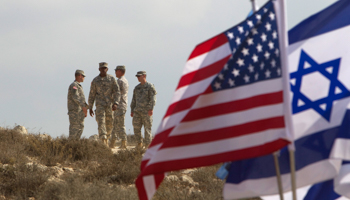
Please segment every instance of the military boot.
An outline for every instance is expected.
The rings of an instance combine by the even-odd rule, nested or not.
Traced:
[[[116,140],[112,139],[110,141],[109,147],[111,148],[115,148],[115,144]]]
[[[126,149],[127,147],[126,148],[127,144],[126,140],[122,140],[121,143],[120,149]]]

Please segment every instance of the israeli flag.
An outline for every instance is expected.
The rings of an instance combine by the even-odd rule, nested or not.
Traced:
[[[350,173],[350,162],[343,162],[339,175],[333,180],[329,180],[312,185],[300,188],[296,190],[297,195],[297,199],[302,200],[350,200],[350,199],[339,194],[345,194],[349,191],[349,187],[350,179],[347,177]],[[269,196],[264,196],[260,199],[267,200],[280,200],[279,195],[271,195]],[[284,200],[292,200],[292,192],[284,193]],[[338,192],[334,192],[336,188]]]
[[[348,185],[350,180],[347,181],[348,183],[343,182],[339,182],[340,179],[347,178],[342,175],[349,175],[350,171],[348,170],[350,166],[349,162],[344,162],[342,166],[341,171],[335,180],[330,180],[316,184],[310,187],[305,195],[306,196],[299,196],[304,200],[350,200],[344,196],[339,195],[338,193],[333,190],[337,189],[339,193],[345,194],[349,192],[349,185]],[[340,191],[344,189],[346,189],[342,192]]]
[[[289,32],[289,60],[292,108],[295,137],[296,183],[298,188],[333,179],[334,191],[338,194],[350,198],[350,176],[342,172],[342,160],[350,160],[350,47],[350,0],[340,0],[329,7],[303,21]],[[272,154],[263,157],[235,162],[231,164],[230,171],[224,187],[223,194],[225,199],[234,199],[278,194],[276,175]],[[280,150],[279,163],[282,176],[283,192],[291,191],[289,156],[288,148]]]

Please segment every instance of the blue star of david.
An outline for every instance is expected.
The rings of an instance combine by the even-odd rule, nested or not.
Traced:
[[[300,59],[297,71],[290,74],[290,79],[295,79],[295,85],[291,84],[291,89],[294,94],[292,102],[292,106],[293,114],[301,112],[308,109],[313,109],[329,122],[330,118],[334,101],[350,96],[350,92],[346,88],[338,79],[338,75],[340,62],[341,58],[340,58],[320,64],[319,64],[314,60],[305,52],[302,49]],[[322,74],[325,78],[329,79],[330,83],[328,95],[324,98],[319,99],[314,101],[311,100],[300,91],[302,83],[302,76],[313,73],[318,72]],[[309,68],[304,68],[305,61],[311,65]],[[329,67],[333,67],[332,73],[326,70]],[[300,100],[305,103],[299,107],[298,102]],[[340,92],[336,93],[336,87]]]

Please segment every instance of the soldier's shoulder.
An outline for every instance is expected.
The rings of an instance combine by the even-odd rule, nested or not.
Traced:
[[[147,81],[146,84],[148,84],[146,85],[151,87],[155,85]]]
[[[128,81],[127,80],[124,76],[116,81],[120,82],[118,83],[128,84]]]
[[[106,75],[107,79],[111,80],[115,80],[117,79],[113,76],[109,74]]]
[[[70,84],[69,89],[73,89],[73,87],[78,87],[79,85],[76,81],[72,81],[74,82]]]
[[[125,76],[122,76],[122,78],[120,78],[126,82],[128,82],[128,81]]]
[[[117,79],[123,81],[124,82],[128,82],[125,76],[123,76],[119,79]]]
[[[135,89],[140,88],[142,86],[140,82],[139,84],[135,86]]]
[[[155,88],[154,84],[153,84],[149,82],[147,82],[147,87],[149,87],[155,89]]]
[[[92,81],[93,82],[95,82],[99,80],[100,78],[100,76],[99,75],[95,77]]]
[[[69,90],[74,91],[72,90],[76,90],[80,87],[78,82],[75,81],[69,85]]]

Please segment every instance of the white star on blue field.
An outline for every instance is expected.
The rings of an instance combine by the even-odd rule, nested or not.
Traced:
[[[313,109],[329,122],[330,118],[334,101],[350,96],[350,93],[344,85],[338,80],[338,76],[341,58],[340,58],[323,63],[319,64],[303,50],[301,52],[300,59],[297,71],[290,74],[290,80],[295,79],[295,85],[291,84],[291,89],[294,94],[292,102],[293,115],[308,109]],[[314,101],[310,100],[307,96],[308,95],[301,92],[302,78],[305,75],[311,74],[316,72],[320,72],[325,78],[327,78],[330,82],[328,93],[326,97],[318,99]],[[309,68],[304,68],[305,61],[311,65]],[[298,105],[299,100],[303,102],[303,105]],[[326,69],[333,68],[330,70]]]

